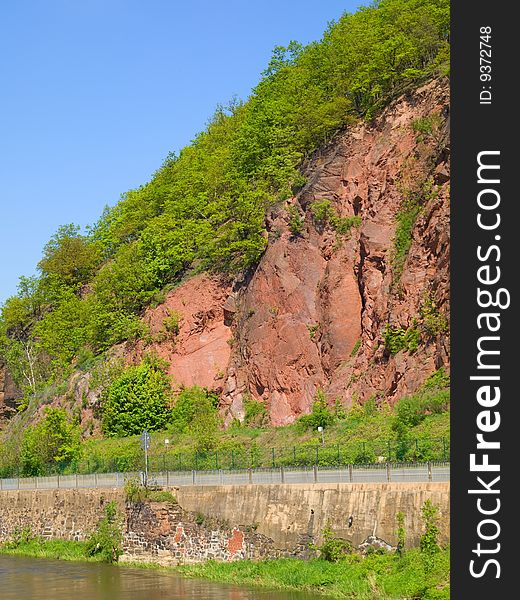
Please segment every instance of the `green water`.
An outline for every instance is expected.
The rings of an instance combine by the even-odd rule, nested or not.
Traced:
[[[175,600],[179,599],[224,600],[310,600],[316,596],[307,594],[243,588],[238,586],[218,584],[199,580],[184,579],[175,574],[155,571],[112,566],[95,563],[78,563],[61,561],[4,556],[0,556],[0,600]]]

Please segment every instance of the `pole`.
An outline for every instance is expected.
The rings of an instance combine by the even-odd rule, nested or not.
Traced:
[[[144,448],[145,456],[145,474],[144,483],[145,487],[147,487],[148,477],[148,448],[146,443]]]

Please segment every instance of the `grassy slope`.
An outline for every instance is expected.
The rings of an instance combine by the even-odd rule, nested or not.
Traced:
[[[291,464],[293,456],[293,447],[297,449],[297,457],[314,457],[314,449],[321,444],[321,436],[316,431],[304,430],[296,424],[277,428],[255,428],[239,427],[217,432],[216,447],[219,454],[220,467],[229,468],[231,451],[235,452],[237,467],[246,457],[243,449],[258,448],[258,459],[269,465],[274,447],[276,464]],[[372,415],[360,415],[340,420],[325,429],[326,450],[320,451],[324,457],[329,453],[333,460],[336,456],[335,447],[339,444],[341,448],[341,458],[353,463],[361,451],[363,442],[367,443],[368,450],[374,450],[374,455],[387,452],[387,440],[392,440],[392,453],[396,448],[395,434],[392,430],[392,416],[379,413]],[[125,438],[93,439],[83,443],[83,456],[79,469],[87,471],[87,466],[115,460],[119,457],[125,457],[129,464],[140,464],[142,457],[139,436]],[[176,470],[181,453],[183,461],[191,461],[196,447],[196,440],[191,434],[179,434],[174,431],[153,433],[150,452],[152,468],[161,468],[164,464]],[[409,440],[421,440],[449,438],[449,412],[428,416],[418,425],[410,429]],[[201,459],[199,468],[213,468],[213,459],[208,458],[208,465]],[[171,440],[166,454],[165,438]],[[439,453],[442,444],[437,443]],[[213,458],[215,450],[209,453]]]

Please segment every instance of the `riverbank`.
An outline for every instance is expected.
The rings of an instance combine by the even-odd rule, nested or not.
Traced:
[[[282,590],[309,592],[326,597],[339,599],[354,598],[361,600],[392,600],[418,598],[425,600],[449,600],[449,550],[442,550],[430,557],[426,556],[416,549],[411,549],[401,557],[394,554],[373,554],[366,557],[353,554],[336,563],[317,559],[308,561],[285,559],[262,561],[209,562],[175,567],[162,567],[152,564],[125,562],[117,563],[123,566],[174,572],[188,578],[198,578],[220,583],[229,583]],[[100,562],[100,558],[86,558],[84,542],[35,539],[13,545],[0,546],[0,554],[74,561]]]

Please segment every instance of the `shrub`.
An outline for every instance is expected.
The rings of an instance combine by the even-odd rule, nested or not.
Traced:
[[[265,426],[268,422],[269,417],[267,409],[264,403],[255,399],[247,396],[244,401],[244,407],[245,413],[244,422],[247,426],[254,427],[260,427]]]
[[[422,303],[419,310],[422,321],[422,326],[427,336],[433,338],[438,335],[447,333],[449,329],[449,324],[445,315],[439,311],[436,303],[431,294],[427,294]]]
[[[313,404],[311,413],[307,415],[303,415],[298,419],[298,423],[305,429],[317,429],[318,426],[325,427],[332,424],[335,419],[334,415],[328,408],[325,395],[321,389],[316,392],[315,400]]]
[[[290,205],[287,210],[289,217],[289,228],[291,232],[294,236],[299,236],[303,230],[304,220],[300,214],[300,212],[296,206]]]
[[[169,333],[174,336],[178,335],[180,328],[180,323],[182,316],[177,311],[173,311],[170,315],[163,319],[163,326],[165,330]]]
[[[102,423],[103,431],[109,436],[118,436],[122,437],[141,433],[145,429],[152,431],[165,429],[172,416],[169,406],[171,390],[170,383],[163,364],[152,357],[147,357],[140,365],[128,367],[120,376],[113,381],[103,395],[101,407],[102,411]]]
[[[418,348],[421,339],[420,332],[415,321],[414,322],[411,327],[405,329],[401,327],[391,327],[388,323],[383,332],[383,337],[386,350],[393,356],[402,350],[412,353]]]
[[[171,421],[175,432],[185,432],[192,428],[194,423],[201,415],[206,414],[215,415],[218,402],[218,397],[208,391],[207,389],[196,386],[184,388],[177,397],[172,412]]]
[[[397,543],[397,547],[396,552],[400,555],[402,555],[404,551],[406,540],[406,531],[404,523],[405,523],[405,514],[399,511],[396,515],[397,528],[396,533]]]
[[[420,546],[421,552],[431,556],[432,555],[439,552],[440,548],[438,542],[439,529],[438,526],[439,510],[437,506],[432,503],[431,500],[426,500],[421,510],[422,514],[423,523],[425,530],[424,534],[420,537]]]
[[[348,555],[352,553],[352,545],[349,541],[335,537],[334,533],[328,525],[323,531],[323,541],[321,545],[317,547],[320,553],[320,557],[325,560],[331,562],[337,562],[344,558]]]
[[[312,203],[310,210],[314,222],[318,227],[323,228],[327,224],[332,216],[334,216],[334,211],[331,200],[323,199],[322,200],[318,200]]]
[[[80,434],[78,426],[69,417],[64,409],[46,406],[43,419],[34,426],[30,426],[25,430],[23,435],[20,454],[22,471],[25,475],[43,475],[47,470],[60,467],[80,457]]]
[[[104,562],[111,563],[116,562],[123,551],[122,549],[123,535],[122,531],[124,518],[122,514],[118,511],[116,503],[113,500],[106,505],[104,518],[99,522],[95,530],[86,541],[85,550],[87,556],[95,556],[99,555]]]

